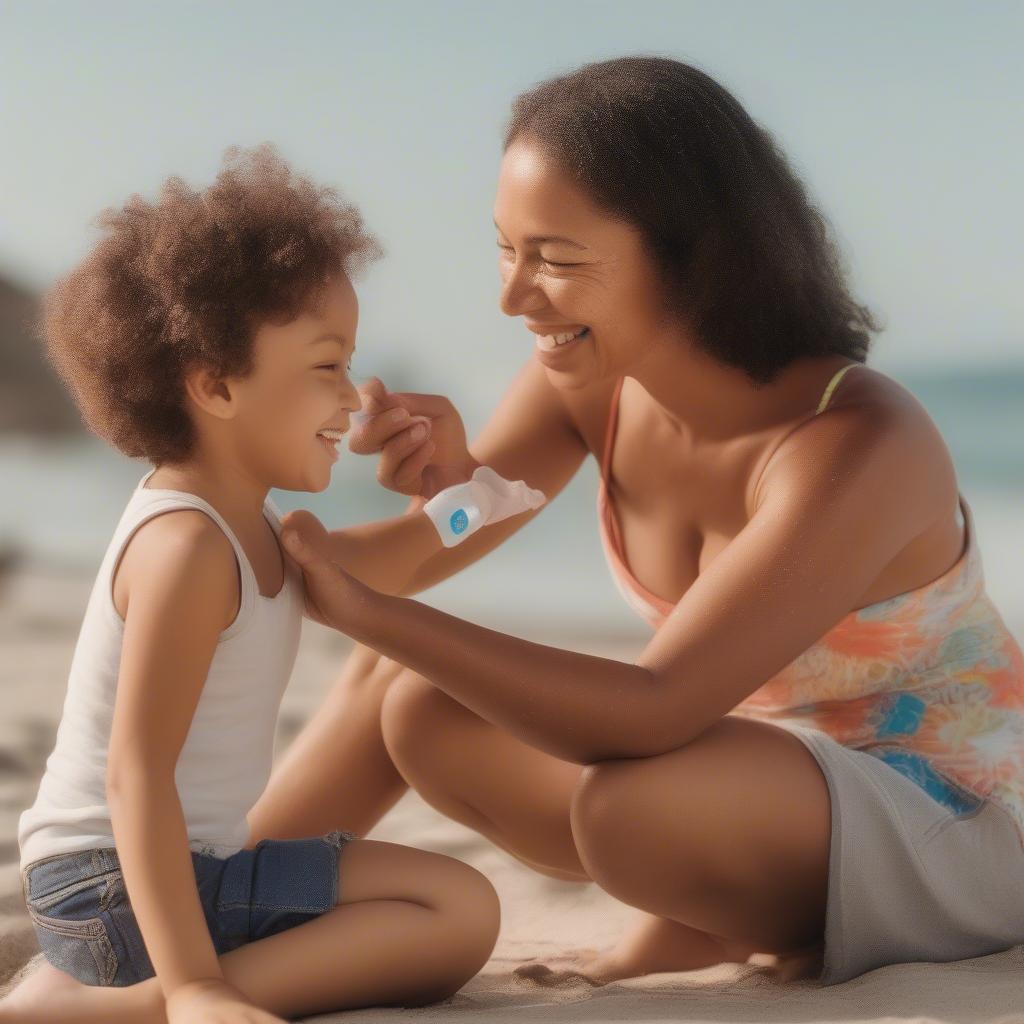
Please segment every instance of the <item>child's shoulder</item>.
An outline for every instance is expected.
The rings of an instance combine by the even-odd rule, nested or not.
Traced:
[[[162,512],[148,519],[133,531],[123,548],[112,577],[112,594],[115,607],[122,619],[126,619],[130,602],[146,595],[149,599],[163,603],[202,601],[214,615],[223,607],[226,626],[234,617],[241,596],[237,559],[231,542],[221,527],[206,512],[193,508],[178,508]]]

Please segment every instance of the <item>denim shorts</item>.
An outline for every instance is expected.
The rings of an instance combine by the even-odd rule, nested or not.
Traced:
[[[21,872],[24,897],[43,953],[52,965],[87,985],[125,987],[154,976],[154,971],[127,894],[115,848],[98,848],[43,858],[26,865]],[[337,903],[338,861],[342,847],[356,835],[338,830],[322,836],[292,840],[263,840],[251,849],[243,849],[225,859],[191,851],[198,892],[213,945],[218,955],[308,921],[333,909]]]

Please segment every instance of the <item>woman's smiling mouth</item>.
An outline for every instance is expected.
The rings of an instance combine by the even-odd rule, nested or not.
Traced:
[[[580,340],[585,340],[589,335],[589,327],[580,327],[573,330],[551,333],[541,333],[537,331],[533,331],[537,348],[545,352],[549,352]]]

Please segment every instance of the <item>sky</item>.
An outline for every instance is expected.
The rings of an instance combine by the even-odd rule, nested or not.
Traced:
[[[0,272],[40,289],[80,259],[94,238],[93,216],[137,191],[152,196],[170,173],[201,186],[213,179],[226,146],[274,142],[298,171],[337,188],[359,206],[388,253],[357,282],[361,311],[356,374],[378,373],[394,386],[457,396],[471,421],[491,406],[531,351],[532,336],[497,309],[498,279],[492,208],[502,133],[514,95],[547,77],[595,60],[631,53],[661,54],[694,63],[723,83],[778,140],[835,230],[857,295],[887,326],[875,343],[873,362],[883,369],[1024,364],[1024,135],[1022,131],[1024,4],[924,2],[652,2],[373,2],[61,3],[0,1]]]

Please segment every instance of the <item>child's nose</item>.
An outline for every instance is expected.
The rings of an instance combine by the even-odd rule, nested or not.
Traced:
[[[343,408],[351,413],[358,413],[363,407],[363,400],[355,382],[351,380],[346,380],[343,387]]]
[[[346,431],[349,431],[366,420],[366,414],[362,410],[362,403],[358,393],[354,393],[354,397],[349,400],[344,401],[341,406],[340,411],[346,413]]]

